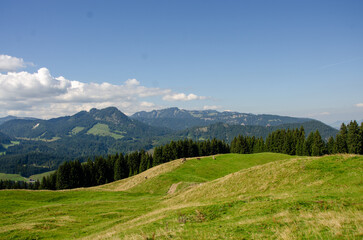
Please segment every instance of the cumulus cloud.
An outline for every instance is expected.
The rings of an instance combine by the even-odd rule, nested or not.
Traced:
[[[25,66],[27,65],[34,65],[31,63],[25,63],[23,59],[22,58],[18,58],[6,55],[0,55],[0,72],[8,72],[15,71],[19,69],[27,67]]]
[[[358,103],[357,102],[356,107],[363,107],[363,103]]]
[[[203,96],[197,96],[197,95],[190,93],[192,94],[187,95],[184,93],[175,93],[173,94],[168,94],[163,97],[163,100],[170,101],[184,101],[199,100],[203,100],[207,98]]]
[[[44,118],[54,117],[64,115],[73,114],[82,110],[88,110],[92,108],[102,108],[110,106],[115,106],[127,114],[142,110],[149,111],[158,107],[152,102],[148,98],[158,97],[167,101],[188,101],[205,99],[205,97],[201,97],[194,94],[175,93],[170,89],[155,88],[142,86],[138,80],[134,79],[130,79],[121,84],[99,83],[86,83],[77,81],[69,80],[61,76],[57,77],[52,76],[47,68],[41,68],[36,73],[20,72],[9,72],[6,74],[0,74],[0,114],[4,115],[8,114],[22,116],[34,116]]]

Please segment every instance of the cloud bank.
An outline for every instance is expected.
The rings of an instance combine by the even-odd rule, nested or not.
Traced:
[[[34,65],[31,63],[25,63],[23,59],[22,58],[18,58],[6,55],[0,55],[0,72],[10,72],[15,71],[19,69],[27,67],[25,66],[27,65]]]
[[[102,108],[110,106],[115,106],[127,114],[143,110],[148,111],[158,107],[149,99],[156,97],[166,101],[189,101],[206,99],[206,97],[198,96],[194,94],[176,93],[170,89],[154,88],[142,86],[138,80],[134,79],[130,79],[118,85],[105,82],[103,83],[87,83],[69,80],[61,76],[57,77],[52,76],[47,68],[40,68],[37,72],[33,73],[25,72],[9,72],[6,74],[0,74],[0,115],[6,115],[31,116],[43,118],[47,118],[72,114],[82,110],[88,110],[92,108]]]
[[[363,103],[359,103],[355,105],[357,106],[355,107],[363,107]]]
[[[176,93],[174,94],[168,94],[163,97],[163,100],[168,101],[184,101],[199,100],[203,100],[207,98],[203,96],[198,96],[194,94],[190,93],[192,94],[187,95],[183,93]]]

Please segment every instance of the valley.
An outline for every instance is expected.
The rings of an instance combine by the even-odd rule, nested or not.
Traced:
[[[220,112],[207,110],[203,111],[190,111],[173,108],[149,112],[141,112],[129,117],[114,107],[109,107],[104,109],[92,109],[88,112],[83,111],[73,115],[46,120],[34,119],[24,119],[16,118],[6,121],[0,125],[0,172],[14,174],[20,173],[25,177],[56,169],[62,162],[77,159],[85,161],[96,156],[104,156],[120,152],[125,153],[141,149],[150,150],[158,146],[182,139],[191,139],[195,141],[200,141],[215,138],[229,142],[239,135],[252,136],[266,138],[270,133],[279,129],[291,129],[304,127],[307,135],[312,132],[318,130],[326,142],[330,136],[335,136],[338,131],[318,121],[311,119],[286,117],[271,115],[259,115],[231,112]],[[178,123],[187,124],[182,126]]]

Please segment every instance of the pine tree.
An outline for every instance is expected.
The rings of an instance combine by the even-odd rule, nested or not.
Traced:
[[[329,154],[333,154],[337,153],[334,151],[336,150],[335,141],[333,137],[329,137],[327,144],[327,153]]]
[[[351,121],[349,125],[348,123],[347,129],[348,127],[347,138],[347,143],[348,153],[359,154],[361,151],[361,144],[362,146],[360,132],[359,127],[356,121]]]
[[[347,129],[345,124],[343,122],[340,129],[340,130],[336,137],[336,152],[339,153],[346,153],[348,152],[347,145]]]
[[[314,133],[312,132],[311,131],[307,138],[305,142],[304,143],[304,149],[303,149],[305,157],[306,156],[311,156],[312,152],[312,147],[314,140]]]
[[[324,143],[318,130],[316,130],[316,131],[313,136],[314,136],[313,142],[311,148],[311,155],[314,156],[320,156],[324,154],[325,152],[325,143]]]
[[[118,157],[115,162],[114,171],[114,180],[119,180],[125,178],[125,176],[128,174],[125,174],[125,168],[124,164],[125,158],[124,160],[124,156],[122,153],[118,155]]]
[[[147,154],[145,153],[144,152],[141,156],[140,166],[139,167],[139,171],[140,173],[146,170],[147,170],[148,163],[149,159]]]
[[[56,188],[59,189],[67,189],[71,188],[70,179],[71,170],[71,166],[69,162],[64,162],[63,164],[59,166],[57,173],[56,184]]]
[[[153,166],[156,166],[162,163],[162,155],[163,155],[162,151],[162,147],[155,147],[153,155]]]

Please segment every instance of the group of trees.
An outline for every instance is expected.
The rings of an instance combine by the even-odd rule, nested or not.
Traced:
[[[341,126],[340,130],[335,139],[332,137],[330,137],[326,145],[329,154],[344,153],[359,154],[363,154],[363,121],[360,126],[360,128],[356,121],[351,121],[347,126],[343,123]]]
[[[132,152],[126,155],[120,154],[109,155],[107,158],[101,157],[97,157],[94,161],[90,160],[82,164],[79,160],[64,162],[55,173],[43,178],[40,185],[40,189],[49,189],[53,190],[64,189],[69,189],[79,187],[87,187],[100,185],[135,175],[152,167],[175,159],[182,158],[225,153],[229,153],[229,146],[225,142],[214,139],[201,142],[196,142],[189,140],[172,141],[168,144],[155,148],[153,156],[143,150]]]
[[[208,140],[204,141],[196,142],[192,140],[187,140],[171,141],[170,143],[163,146],[157,147],[154,150],[153,158],[154,162],[154,166],[163,163],[176,159],[183,158],[214,155],[217,154],[230,153],[229,145],[223,141],[213,138],[212,140]]]
[[[322,138],[319,131],[311,132],[306,138],[304,128],[289,130],[277,130],[269,134],[266,139],[246,136],[239,136],[234,138],[230,145],[220,140],[215,139],[197,142],[190,140],[186,140],[172,141],[168,144],[155,148],[153,155],[146,152],[144,150],[132,152],[127,154],[116,154],[105,157],[96,157],[93,162],[89,158],[87,162],[82,163],[78,160],[74,161],[66,161],[53,173],[43,178],[41,182],[30,183],[7,181],[0,181],[0,189],[9,188],[48,189],[53,190],[95,186],[107,183],[132,176],[155,166],[175,159],[227,153],[231,152],[244,154],[264,152],[272,152],[283,153],[291,155],[308,156],[320,156],[324,154],[346,153],[363,154],[363,124],[359,127],[356,121],[352,121],[348,125],[342,124],[341,128],[335,139],[332,136],[326,143]]]
[[[105,184],[137,174],[153,166],[152,155],[151,155],[143,150],[137,151],[125,155],[119,154],[110,155],[106,158],[102,157],[96,157],[94,161],[90,160],[82,164],[80,161],[69,161],[62,163],[56,172],[42,179],[40,186],[41,189],[49,189],[53,190],[64,189],[68,189],[80,187],[87,187]]]
[[[291,155],[306,156],[320,156],[326,154],[346,153],[359,154],[363,154],[363,122],[359,128],[359,126],[356,121],[351,121],[347,126],[343,123],[339,132],[336,136],[336,138],[330,137],[327,142],[323,140],[318,130],[311,132],[306,138],[304,128],[290,130],[290,129],[285,130],[283,129],[275,131],[269,134],[265,141],[261,138],[258,138],[246,136],[238,136],[232,140],[230,149],[232,153],[241,153],[243,154],[265,152],[271,152],[282,153]]]
[[[38,190],[40,187],[40,181],[30,182],[22,181],[4,180],[0,180],[0,189],[23,189]]]
[[[277,130],[269,134],[265,141],[261,138],[258,138],[246,136],[239,136],[233,139],[231,143],[231,153],[240,153],[244,154],[264,152],[271,152],[282,153],[292,155],[318,156],[324,154],[324,142],[321,137],[319,131],[313,132],[309,134],[308,138],[305,138],[305,132],[303,127],[299,128],[301,129],[285,130],[286,129]]]

